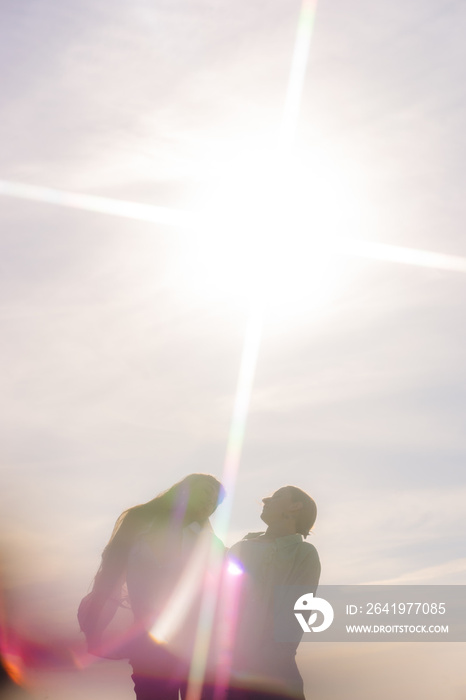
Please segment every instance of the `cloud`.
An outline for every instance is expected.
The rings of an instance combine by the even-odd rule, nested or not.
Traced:
[[[430,584],[453,580],[458,583],[465,579],[461,543],[464,538],[464,527],[462,515],[462,504],[465,494],[464,487],[448,487],[427,489],[411,487],[408,491],[393,487],[374,488],[361,490],[359,496],[356,489],[350,487],[342,499],[342,493],[332,502],[329,491],[324,492],[327,498],[325,512],[319,516],[318,531],[319,549],[323,563],[322,583],[344,584],[388,581],[395,582],[430,579]]]
[[[370,582],[379,585],[398,585],[407,584],[411,585],[427,583],[430,584],[448,584],[463,583],[466,578],[466,559],[462,558],[447,562],[434,566],[406,573],[398,577],[382,581]]]

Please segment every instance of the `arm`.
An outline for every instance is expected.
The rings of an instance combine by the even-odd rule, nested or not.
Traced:
[[[303,543],[303,548],[302,553],[293,569],[293,580],[289,582],[295,585],[300,585],[309,587],[309,592],[315,593],[317,589],[321,572],[321,563],[316,548],[309,543]]]

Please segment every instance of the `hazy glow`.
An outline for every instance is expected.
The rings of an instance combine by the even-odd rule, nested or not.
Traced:
[[[466,272],[466,258],[457,256],[409,248],[374,242],[353,239],[346,241],[340,240],[336,242],[336,249],[338,253],[375,260],[445,270],[461,272]]]
[[[360,180],[341,163],[322,152],[314,152],[312,162],[306,164],[295,158],[249,150],[247,154],[234,157],[212,177],[204,202],[200,205],[195,218],[199,225],[193,236],[187,238],[179,275],[184,290],[198,295],[206,302],[213,297],[247,306],[250,299],[259,296],[265,300],[265,315],[280,321],[300,311],[307,313],[326,304],[345,282],[346,261],[334,255],[338,250],[338,236],[344,234],[345,238],[360,232],[363,225],[365,202]]]

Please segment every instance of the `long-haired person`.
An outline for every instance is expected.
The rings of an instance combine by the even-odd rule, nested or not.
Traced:
[[[292,642],[281,643],[275,640],[274,619],[277,602],[277,591],[284,590],[276,587],[297,586],[306,586],[307,592],[315,593],[319,581],[321,566],[316,547],[303,540],[308,536],[316,518],[317,510],[315,502],[306,492],[294,486],[286,486],[277,490],[272,496],[263,498],[263,509],[260,517],[267,526],[266,532],[250,533],[230,549],[229,557],[238,575],[236,623],[230,628],[232,648],[232,665],[230,669],[228,700],[257,700],[289,698],[295,700],[304,700],[303,683],[295,661],[296,650],[303,632],[297,626],[296,637]]]
[[[179,691],[183,692],[186,684],[197,628],[200,605],[207,567],[212,560],[212,551],[217,552],[220,558],[224,548],[213,532],[208,519],[225,496],[223,487],[214,476],[206,474],[191,474],[149,502],[127,509],[118,519],[110,539],[102,554],[102,560],[85,613],[86,619],[84,626],[89,640],[95,632],[94,647],[98,654],[99,628],[105,626],[106,607],[114,600],[121,604],[122,599],[128,602],[135,620],[120,656],[129,658],[133,670],[132,677],[137,700],[178,700]]]

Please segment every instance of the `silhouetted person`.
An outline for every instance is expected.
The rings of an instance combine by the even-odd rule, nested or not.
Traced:
[[[211,529],[209,518],[224,497],[224,489],[214,476],[203,474],[191,474],[149,502],[129,509],[119,517],[109,542],[103,552],[101,565],[96,577],[83,628],[96,653],[106,657],[106,650],[100,651],[99,616],[113,598],[116,606],[128,601],[134,617],[134,625],[119,655],[128,658],[133,669],[132,677],[137,700],[178,700],[178,692],[185,689],[198,621],[199,605],[204,583],[204,576],[212,547],[221,552],[224,548]],[[92,621],[95,621],[95,635],[92,641]]]
[[[266,533],[251,533],[232,547],[229,553],[230,562],[244,572],[237,577],[239,590],[236,631],[232,630],[233,642],[231,672],[227,700],[250,700],[288,698],[304,700],[303,683],[295,661],[296,650],[303,633],[297,626],[296,641],[289,643],[276,642],[274,638],[274,591],[277,586],[306,586],[308,592],[315,593],[319,580],[321,568],[317,551],[313,545],[304,541],[315,521],[317,512],[315,501],[302,490],[293,486],[286,486],[278,490],[270,497],[263,499],[263,509],[260,517],[267,525]]]

